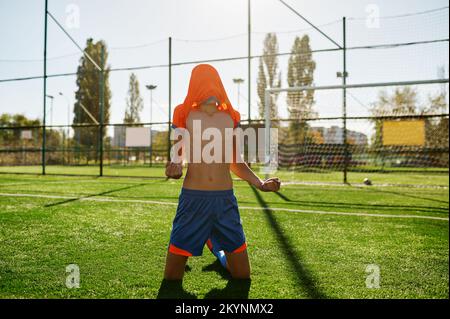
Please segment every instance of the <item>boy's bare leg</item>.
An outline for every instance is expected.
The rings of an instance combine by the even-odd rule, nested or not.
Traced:
[[[235,279],[250,279],[250,265],[247,250],[243,251],[238,253],[225,253],[227,260],[227,265],[232,277]]]
[[[185,271],[185,267],[188,257],[184,256],[176,255],[168,251],[166,259],[166,263],[164,277],[167,280],[182,280]]]

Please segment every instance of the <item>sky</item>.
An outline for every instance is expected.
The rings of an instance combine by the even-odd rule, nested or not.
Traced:
[[[173,37],[172,63],[229,57],[242,57],[247,55],[247,35],[248,21],[247,0],[240,0],[49,0],[49,10],[82,48],[87,38],[106,41],[110,55],[107,63],[113,68],[168,64],[168,38]],[[285,0],[336,42],[342,44],[342,17],[347,16],[347,47],[448,39],[448,2],[443,0]],[[42,75],[43,67],[44,0],[0,0],[0,79]],[[448,78],[448,60],[449,48],[447,42],[377,50],[350,50],[347,55],[349,76],[348,83],[363,83],[437,79],[437,68],[444,66]],[[289,52],[296,36],[310,35],[312,50],[336,48],[334,44],[316,31],[277,0],[251,0],[252,55],[261,54],[263,39],[267,32],[277,32],[280,52]],[[41,79],[0,83],[0,113],[21,113],[33,118],[42,118],[43,96]],[[136,71],[144,103],[141,119],[146,123],[150,118],[150,96],[144,85],[153,84],[158,86],[153,93],[152,121],[168,121],[168,68],[161,67]],[[75,73],[81,53],[50,18],[48,24],[48,74]],[[248,91],[247,60],[212,63],[220,73],[232,103],[241,113],[244,120],[248,115]],[[48,94],[55,96],[52,115],[52,124],[67,124],[72,117],[70,108],[74,101],[75,76],[48,78]],[[335,72],[342,70],[342,52],[327,52],[314,54],[316,66],[314,85],[342,84]],[[121,123],[124,116],[130,71],[111,72],[110,83],[112,92],[111,123]],[[186,94],[190,73],[195,64],[172,67],[172,107],[182,102]],[[350,115],[367,115],[369,107],[376,97],[378,89],[351,90],[348,105]],[[339,116],[341,112],[341,93],[337,91],[325,91],[316,94],[316,110],[323,116]],[[252,59],[251,117],[257,117],[257,103],[256,84],[258,59]],[[286,87],[287,57],[279,57],[279,65],[283,80],[282,86]],[[241,86],[239,99],[233,78],[242,78],[246,81]],[[280,115],[286,115],[284,96],[280,95]],[[366,124],[362,122],[350,124],[355,130],[364,131]],[[420,14],[413,14],[443,7],[447,9]],[[440,86],[429,86],[424,92],[432,92]],[[320,124],[331,126],[332,122]]]

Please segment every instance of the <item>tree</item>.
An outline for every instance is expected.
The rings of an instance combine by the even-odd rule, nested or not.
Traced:
[[[168,131],[155,131],[154,136],[152,142],[152,151],[155,157],[159,157],[164,158],[167,156],[168,144]]]
[[[274,88],[281,87],[281,73],[278,66],[278,59],[277,55],[279,51],[276,34],[272,33],[268,33],[265,38],[264,42],[263,55],[260,59],[257,83],[257,91],[259,99],[258,104],[260,118],[265,118],[265,90],[267,87]],[[276,118],[278,114],[276,104],[278,94],[272,94],[270,101],[271,118]]]
[[[140,123],[140,113],[143,109],[143,100],[140,95],[139,84],[137,77],[134,73],[131,73],[129,81],[129,85],[128,96],[126,102],[127,107],[125,112],[124,123],[127,124],[131,124]]]
[[[297,36],[294,42],[288,64],[288,77],[287,81],[289,87],[309,86],[313,85],[314,79],[314,73],[316,66],[316,64],[312,57],[312,53],[308,35],[304,35],[301,39]],[[291,119],[301,120],[301,119],[309,117],[313,114],[314,96],[314,90],[303,90],[305,91],[293,92],[289,92],[287,96],[287,103]]]
[[[22,129],[19,127],[31,127],[35,126],[39,127],[43,123],[38,119],[30,119],[22,114],[11,114],[5,113],[0,115],[0,126],[5,127],[10,127],[12,129],[0,130],[0,144],[4,146],[6,149],[10,148],[11,150],[24,149],[33,149],[40,148],[42,144],[42,128],[26,128]],[[41,156],[40,152],[31,152],[24,151],[20,152],[5,152],[0,158],[0,163],[3,164],[13,165],[24,164],[38,164],[41,160]],[[53,149],[60,147],[62,143],[62,135],[58,130],[50,129],[46,129],[46,148]],[[47,154],[47,163],[52,164],[61,162],[61,154],[57,152],[52,152]],[[24,138],[22,134],[26,131],[31,131],[31,138]]]
[[[7,127],[13,127],[36,126],[41,126],[41,121],[37,119],[33,120],[28,118],[24,115],[20,114],[12,114],[4,113],[0,115],[0,126]],[[33,143],[29,141],[23,141],[21,137],[22,131],[21,129],[10,129],[6,130],[0,130],[0,141],[2,145],[7,146],[17,146],[25,144],[33,145]],[[32,131],[34,141],[40,142],[42,139],[42,130],[36,130]]]
[[[383,116],[393,116],[412,115],[416,115],[418,111],[417,90],[408,86],[396,88],[392,94],[390,94],[384,90],[380,91],[378,97],[378,101],[373,104],[371,110],[372,115],[376,117]],[[372,138],[372,146],[376,148],[383,146],[382,139],[382,130],[383,120],[378,119],[374,119],[375,129],[375,134]]]
[[[379,93],[378,100],[372,107],[372,112],[375,116],[388,115],[413,115],[417,113],[417,91],[413,88],[409,86],[402,87],[396,88],[392,94],[390,94],[383,90]]]
[[[434,95],[430,95],[428,98],[428,106],[425,110],[424,113],[431,115],[439,115],[439,116],[428,118],[426,120],[426,143],[427,147],[436,148],[448,148],[449,138],[449,120],[447,116],[440,116],[441,114],[445,114],[448,107],[446,95],[446,92],[440,92]]]
[[[384,90],[381,90],[378,95],[378,100],[371,106],[371,112],[374,117],[373,121],[375,129],[375,133],[372,137],[371,147],[381,160],[381,164],[384,168],[386,158],[385,155],[388,154],[391,149],[394,150],[399,147],[393,146],[385,146],[383,143],[383,124],[384,120],[376,117],[385,116],[393,116],[416,115],[418,111],[417,91],[409,86],[396,88],[392,93],[389,93]],[[408,161],[408,156],[404,158]]]
[[[449,155],[448,151],[449,141],[449,120],[448,116],[440,116],[443,114],[448,114],[447,89],[444,84],[441,88],[440,92],[435,93],[428,96],[428,106],[422,111],[426,114],[433,115],[437,115],[439,116],[428,118],[426,120],[426,147],[433,149],[435,151],[429,156],[435,166],[448,167],[449,161]],[[445,78],[445,69],[440,68],[438,74],[439,78]]]
[[[78,88],[75,94],[74,117],[73,124],[93,124],[92,120],[82,107],[82,104],[92,116],[100,123],[100,77],[101,73],[87,57],[83,55],[80,59],[80,63],[78,67],[76,84]],[[110,69],[107,65],[108,52],[104,41],[99,41],[94,43],[93,39],[89,38],[86,43],[86,47],[84,51],[104,70],[104,88],[103,123],[108,123],[110,116],[110,107],[111,93],[109,85],[109,75]],[[97,153],[99,138],[98,139],[99,129],[96,127],[78,128],[74,126],[75,138],[79,145],[94,150],[93,154],[96,161],[99,158]],[[92,157],[91,152],[87,152],[87,158],[88,162]],[[107,129],[103,126],[103,135],[104,137]],[[102,47],[104,52],[103,61],[101,57],[102,51]]]
[[[311,86],[314,81],[314,73],[316,66],[316,64],[312,57],[312,53],[310,45],[310,40],[308,35],[304,35],[302,38],[296,37],[292,49],[288,64],[288,76],[287,80],[289,87]],[[302,90],[304,91],[292,92],[287,92],[287,101],[288,109],[291,121],[290,125],[291,133],[296,142],[304,142],[306,136],[308,131],[308,123],[304,120],[315,115],[313,110],[314,102],[314,90]]]
[[[382,116],[427,115],[427,117],[417,117],[424,122],[425,128],[425,146],[417,145],[414,149],[414,154],[408,155],[410,157],[415,157],[413,163],[420,165],[448,167],[449,160],[448,151],[449,135],[448,131],[449,127],[449,122],[448,117],[442,115],[448,112],[447,93],[445,86],[440,91],[430,95],[423,105],[419,105],[417,90],[410,87],[402,87],[396,89],[390,94],[385,91],[379,92],[378,101],[372,106],[372,114],[375,116]],[[374,119],[375,129],[375,134],[372,141],[372,146],[376,151],[382,149],[384,154],[389,147],[383,145],[382,127],[383,123],[383,119]],[[408,121],[408,119],[398,119],[398,121]],[[416,147],[421,147],[421,151]]]

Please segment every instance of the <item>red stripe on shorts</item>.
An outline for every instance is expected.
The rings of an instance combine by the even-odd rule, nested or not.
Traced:
[[[192,253],[191,253],[187,251],[177,247],[172,244],[170,244],[169,248],[169,252],[170,252],[176,255],[186,256],[187,257],[192,256]]]
[[[242,252],[247,248],[247,244],[245,242],[243,245],[233,251],[232,253],[238,253]]]

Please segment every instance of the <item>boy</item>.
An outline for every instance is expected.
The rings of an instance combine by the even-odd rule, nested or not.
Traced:
[[[236,141],[233,139],[233,159],[229,162],[224,160],[212,162],[206,161],[202,157],[200,161],[193,160],[196,156],[196,150],[191,147],[188,157],[188,167],[179,199],[179,203],[172,230],[164,275],[166,280],[181,280],[184,274],[185,266],[188,256],[201,256],[204,245],[207,244],[210,249],[230,272],[232,277],[236,279],[250,279],[250,269],[245,238],[235,197],[233,193],[233,186],[230,170],[239,177],[262,191],[278,191],[280,187],[280,181],[276,178],[271,178],[265,181],[260,180],[245,162],[237,160]],[[192,72],[187,96],[184,103],[175,108],[173,119],[173,128],[186,129],[189,133],[189,140],[183,142],[192,145],[197,133],[199,141],[207,128],[220,131],[223,145],[226,141],[224,137],[226,129],[236,128],[239,124],[240,116],[238,112],[234,110],[227,96],[218,72],[210,65],[202,64],[195,67]],[[166,170],[166,177],[178,179],[182,176],[182,164],[174,162],[172,157],[172,162],[168,163]],[[207,144],[201,140],[201,149]],[[199,132],[198,123],[202,124]],[[226,144],[223,149],[227,148]]]

